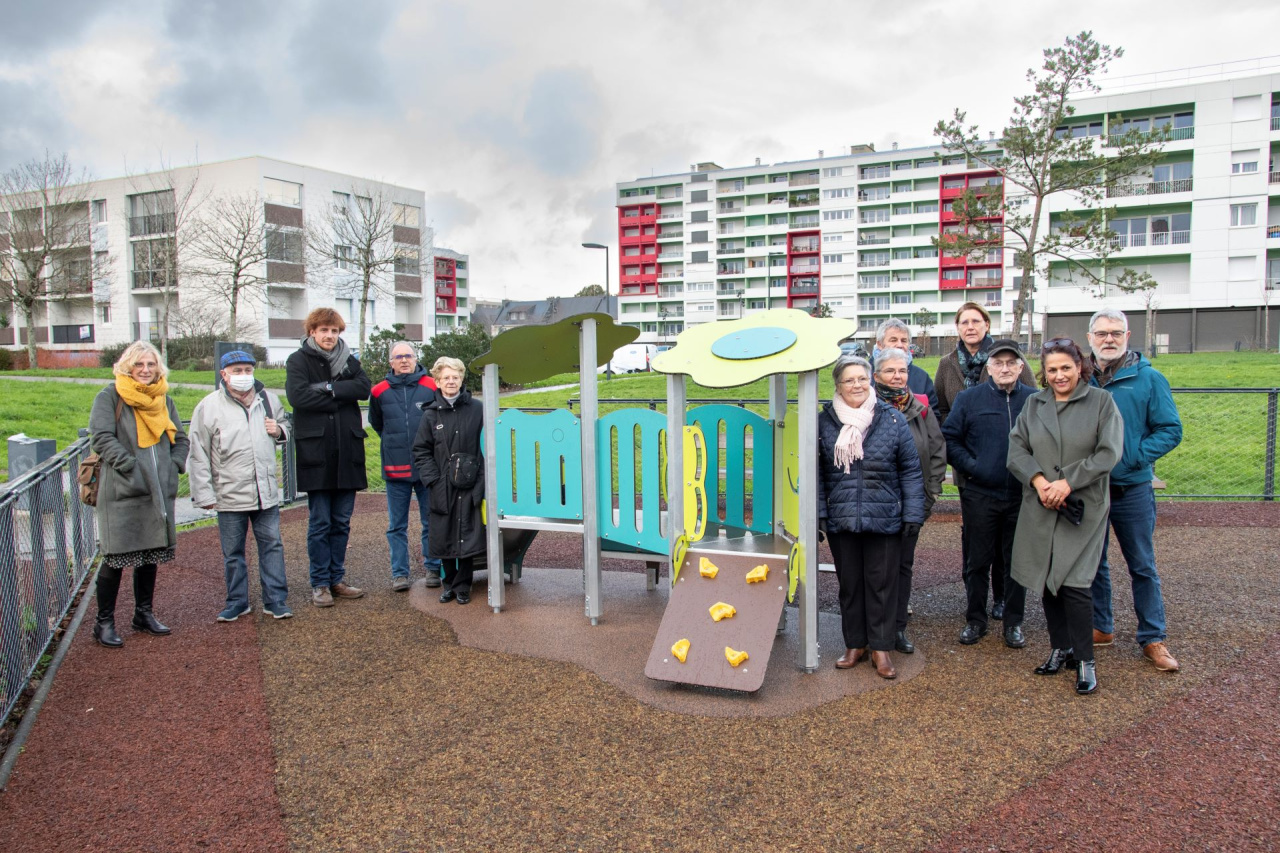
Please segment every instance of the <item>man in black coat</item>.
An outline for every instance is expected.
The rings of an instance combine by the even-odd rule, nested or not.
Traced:
[[[947,460],[966,482],[961,494],[962,521],[969,540],[963,576],[967,597],[966,626],[958,637],[961,644],[972,645],[989,631],[986,607],[989,573],[994,601],[993,615],[1002,610],[1005,645],[1016,649],[1027,645],[1022,629],[1025,607],[1025,589],[1011,578],[1011,553],[1022,497],[1022,485],[1006,468],[1010,433],[1025,403],[1036,390],[1019,382],[1024,362],[1016,342],[999,339],[989,349],[987,365],[989,376],[984,382],[959,393],[941,430],[947,443]]]
[[[345,583],[345,558],[356,492],[367,488],[364,440],[366,435],[358,402],[369,398],[371,384],[360,364],[340,336],[346,324],[333,308],[317,308],[308,313],[304,326],[307,336],[286,361],[286,393],[293,410],[296,453],[297,489],[307,492],[309,512],[307,541],[313,604],[318,607],[334,606],[334,598],[361,598],[364,591]]]

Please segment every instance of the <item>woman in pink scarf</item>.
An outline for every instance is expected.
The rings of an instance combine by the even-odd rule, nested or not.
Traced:
[[[889,680],[897,676],[889,654],[895,647],[897,580],[902,538],[917,535],[925,518],[923,479],[915,444],[904,414],[878,399],[872,389],[872,368],[865,359],[843,355],[834,367],[835,395],[819,417],[820,526],[830,544],[837,572],[842,623],[846,652],[834,665],[840,669],[851,668],[870,655],[878,675]]]

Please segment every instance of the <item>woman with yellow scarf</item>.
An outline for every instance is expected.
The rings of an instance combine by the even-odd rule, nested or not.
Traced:
[[[189,445],[175,403],[167,394],[167,371],[156,348],[146,340],[129,344],[113,367],[116,383],[103,389],[95,398],[89,424],[92,448],[102,459],[97,508],[98,531],[103,561],[97,580],[98,611],[93,636],[103,647],[118,648],[124,644],[115,628],[115,606],[124,568],[132,568],[135,605],[132,625],[135,630],[156,635],[169,635],[170,629],[157,620],[152,611],[158,564],[174,560],[176,537],[174,511],[179,475],[185,468]]]

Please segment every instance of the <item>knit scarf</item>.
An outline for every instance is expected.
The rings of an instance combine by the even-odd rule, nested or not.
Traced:
[[[1101,363],[1097,358],[1093,357],[1094,372],[1099,385],[1104,387],[1110,383],[1116,374],[1121,368],[1130,366],[1139,363],[1140,357],[1136,351],[1128,350],[1120,357],[1107,364]]]
[[[162,376],[147,386],[129,376],[117,375],[115,382],[116,389],[123,401],[133,409],[136,421],[139,447],[146,448],[158,444],[162,434],[167,434],[171,443],[176,437],[176,428],[169,415],[166,396],[168,388],[167,382]]]
[[[968,388],[980,384],[982,372],[987,363],[989,351],[994,342],[989,333],[980,341],[978,352],[973,354],[969,353],[963,340],[957,343],[957,352],[960,366],[964,379],[964,386]]]
[[[326,351],[320,347],[313,337],[307,337],[303,343],[304,347],[325,357],[329,364],[331,378],[337,378],[347,366],[347,362],[350,355],[350,350],[346,342],[339,338],[332,350]]]
[[[877,401],[876,395],[870,393],[859,407],[850,406],[837,394],[832,398],[833,410],[842,425],[834,450],[834,464],[848,474],[852,462],[863,459],[863,441],[865,433],[871,423]]]
[[[905,411],[912,397],[909,387],[905,386],[900,389],[890,387],[879,382],[875,382],[876,397],[901,411]]]

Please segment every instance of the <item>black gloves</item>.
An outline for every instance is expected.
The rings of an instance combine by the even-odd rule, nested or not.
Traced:
[[[827,536],[826,521],[819,521],[818,526],[818,541],[821,543],[827,541]]]
[[[923,526],[919,523],[904,523],[902,529],[902,536],[905,538],[914,537],[918,536]]]
[[[310,385],[311,390],[331,396],[333,396],[333,387],[331,382],[317,382]]]

